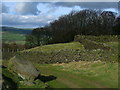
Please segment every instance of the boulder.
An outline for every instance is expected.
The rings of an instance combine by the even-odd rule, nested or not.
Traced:
[[[16,56],[15,56],[9,60],[8,69],[13,72],[18,74],[18,77],[19,75],[22,79],[27,80],[32,80],[32,81],[36,78],[38,77],[39,73],[39,72],[33,65],[30,61],[26,60],[22,57]]]

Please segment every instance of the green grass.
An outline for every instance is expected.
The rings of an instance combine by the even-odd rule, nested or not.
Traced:
[[[56,79],[50,80],[44,83],[41,81],[40,80],[34,81],[36,84],[37,85],[29,86],[22,84],[20,84],[21,79],[18,76],[14,75],[7,70],[8,69],[3,69],[3,74],[7,77],[11,78],[15,83],[17,83],[18,88],[45,88],[46,86],[50,86],[52,88],[118,88],[118,63],[109,63],[98,61],[83,61],[79,62],[64,63],[60,64],[34,64],[37,69],[40,70],[42,76],[52,76],[56,77]]]
[[[12,87],[14,87],[14,83],[15,85],[16,83],[17,88],[45,88],[46,86],[46,84],[39,80],[34,81],[34,83],[37,83],[34,85],[29,86],[23,83],[19,83],[23,81],[15,72],[14,74],[10,72],[7,68],[2,68],[2,76],[3,74],[6,78],[7,76],[6,80],[12,85],[13,85]],[[12,80],[9,80],[10,78]],[[5,62],[7,63],[6,60]],[[9,79],[7,79],[8,77]]]
[[[2,74],[7,77],[12,79],[15,83],[19,83],[20,80],[23,80],[15,74],[11,73],[7,68],[2,68]]]
[[[97,61],[86,61],[72,62],[68,63],[54,64],[40,64],[36,63],[34,64],[37,69],[40,70],[41,74],[41,75],[45,76],[49,76],[51,75],[56,77],[57,78],[52,80],[45,82],[47,83],[40,82],[42,81],[37,82],[37,85],[33,86],[18,85],[19,87],[24,88],[45,88],[46,86],[47,85],[53,88],[118,88],[118,62],[113,63],[101,61],[99,60]],[[40,51],[45,52],[45,55],[47,55],[46,51],[47,52],[51,52],[68,49],[74,49],[72,50],[79,49],[84,49],[84,46],[78,42],[72,42],[70,43],[64,43],[49,45],[42,46],[31,49],[25,50],[26,51]],[[116,50],[118,49],[118,42],[107,42],[104,44],[106,44]],[[20,80],[15,77],[12,77],[12,75],[6,71],[4,71],[4,72],[6,76],[9,75],[8,77],[12,78],[13,80],[17,81]],[[6,62],[4,63],[3,61],[3,64],[6,64]],[[106,55],[108,54],[106,53],[105,53]],[[93,54],[95,55],[94,52]],[[24,52],[23,50],[22,52]],[[89,55],[89,52],[88,53]],[[114,52],[113,53],[114,55]],[[34,59],[35,61],[35,58]],[[113,59],[114,61],[114,58]],[[109,59],[108,60],[109,62]]]
[[[47,52],[51,52],[60,50],[71,49],[84,49],[84,46],[78,42],[73,42],[69,43],[61,43],[57,44],[47,45],[36,47],[32,49],[24,50],[27,51],[38,51]]]
[[[23,84],[19,84],[19,87],[18,88],[22,89],[23,88],[27,88],[25,89],[32,88],[45,88],[47,85],[41,81],[39,80],[33,82],[37,84],[29,86]]]
[[[28,60],[32,61],[34,63],[45,64],[46,62],[46,64],[50,63],[48,64],[55,63],[59,63],[75,61],[92,61],[96,60],[107,61],[112,61],[110,62],[118,61],[118,52],[116,52],[117,50],[116,51],[111,49],[111,50],[108,51],[108,50],[97,49],[89,50],[84,49],[84,47],[81,43],[77,42],[71,42],[69,43],[63,43],[47,45],[36,47],[31,49],[23,50],[25,51],[20,51],[18,55],[22,56],[20,57],[24,57]],[[112,46],[111,46],[109,47],[116,48]],[[118,44],[117,42],[116,45]]]
[[[8,43],[12,43],[13,42],[21,44],[24,44],[25,42],[25,34],[19,34],[15,33],[5,32],[4,34],[3,32],[2,38],[3,42]]]
[[[84,61],[80,62],[73,62],[66,64],[50,64],[48,65],[36,64],[36,67],[40,70],[43,75],[53,75],[57,77],[57,78],[58,79],[47,82],[51,87],[58,88],[67,88],[65,87],[72,88],[117,88],[118,86],[118,63],[109,63],[101,62],[97,61],[99,62],[93,62]]]
[[[120,48],[119,42],[106,42],[105,44],[117,50],[119,49],[117,48]]]

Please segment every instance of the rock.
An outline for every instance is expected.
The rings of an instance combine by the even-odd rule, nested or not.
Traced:
[[[31,86],[36,85],[31,81],[26,81],[25,80],[24,85]]]
[[[30,61],[26,60],[22,57],[16,56],[14,56],[14,57],[10,59],[8,66],[8,69],[13,72],[17,73],[19,77],[20,75],[20,77],[25,80],[29,80],[33,81],[37,76],[38,78],[39,72],[33,65]]]

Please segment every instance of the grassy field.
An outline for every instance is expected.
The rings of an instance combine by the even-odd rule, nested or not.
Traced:
[[[24,44],[25,42],[25,34],[19,34],[7,32],[5,32],[4,34],[3,32],[2,38],[3,42],[8,43],[13,43],[14,42],[18,44]]]
[[[89,61],[82,61],[65,63],[44,64],[34,63],[34,66],[40,71],[41,77],[38,78],[38,80],[34,81],[35,85],[29,86],[23,84],[20,82],[24,82],[16,75],[13,75],[13,74],[9,72],[7,68],[3,68],[3,72],[4,76],[9,78],[16,83],[16,87],[19,88],[44,88],[48,87],[53,88],[118,88],[118,62],[109,62],[109,59],[108,62],[99,60],[95,61],[91,61],[93,60]],[[85,49],[83,45],[78,42],[71,42],[69,43],[63,43],[47,45],[42,46],[26,50],[22,51],[20,51],[20,53],[24,52],[23,55],[26,52],[35,52],[40,51],[45,53],[45,57],[46,57],[48,53],[46,52],[54,52],[62,50],[82,50],[84,51]],[[115,57],[116,58],[112,57],[113,61],[117,58],[116,56],[118,53],[118,48],[119,43],[117,42],[106,42],[102,43],[112,48],[113,51],[105,51],[107,52],[111,52],[111,56],[112,54],[116,54]],[[39,57],[39,53],[37,53],[38,56],[34,56],[34,60],[36,60],[41,57]],[[3,65],[6,66],[7,66],[8,61],[6,60],[7,61],[3,61]],[[96,52],[96,50],[92,50],[89,52],[88,50],[87,53],[90,54],[93,52]],[[29,56],[24,55],[27,57],[27,60],[30,56],[32,59],[33,55]],[[109,53],[106,53],[104,54],[109,55]],[[95,56],[95,53],[93,53],[93,56]],[[86,57],[86,59],[89,58],[91,57]],[[84,54],[86,55],[87,54],[83,53]],[[26,53],[27,55],[28,53]],[[98,52],[97,54],[99,54]]]
[[[6,43],[14,43],[21,44],[25,44],[25,36],[26,34],[30,34],[32,30],[33,29],[26,29],[28,28],[24,29],[11,27],[2,27],[2,31],[0,31],[0,34],[1,32],[2,36],[0,36],[1,37],[3,42]]]
[[[56,77],[58,77],[54,80],[53,80],[46,82],[50,87],[57,88],[117,88],[118,86],[118,63],[107,63],[99,61],[90,62],[82,61],[80,62],[73,62],[66,64],[67,63],[60,64],[56,64],[44,65],[36,64],[36,67],[40,70],[42,75],[48,75],[46,76],[52,75]]]
[[[20,82],[23,80],[18,77],[19,76],[14,75],[7,70],[8,69],[3,69],[3,74],[8,77],[10,78],[16,83],[17,87],[22,88],[46,88],[44,87],[48,86],[52,88],[118,88],[118,63],[107,63],[99,61],[82,61],[80,62],[74,62],[58,64],[34,64],[37,69],[40,70],[42,78],[36,82],[38,82],[38,84],[37,85],[29,86],[23,85],[18,82]],[[51,78],[54,77],[56,78]]]

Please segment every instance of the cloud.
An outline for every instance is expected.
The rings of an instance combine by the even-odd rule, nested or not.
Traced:
[[[40,3],[36,2],[20,2],[16,4],[15,10],[17,14],[26,15],[38,15],[40,12],[37,7],[37,5]]]
[[[15,26],[13,27],[21,26],[22,28],[29,27],[38,27],[43,26],[47,24],[48,24],[48,22],[55,19],[55,17],[50,15],[42,15],[36,16],[32,15],[32,16],[18,15],[11,15],[6,13],[2,13],[2,25],[5,26]]]
[[[112,8],[116,8],[117,10],[118,6],[118,3],[116,2],[56,2],[55,5],[58,6],[71,7],[72,7],[76,5],[76,6],[80,6],[82,8],[86,8],[95,9],[99,9]]]
[[[57,6],[52,3],[48,3],[42,2],[44,3],[39,3],[37,7],[38,7],[38,8],[41,12],[42,13],[46,13],[46,14],[56,11],[57,8],[55,7]]]
[[[50,0],[51,1],[66,2],[118,2],[120,0]],[[44,0],[44,1],[48,1],[48,0]],[[37,1],[38,1],[39,0],[37,0]],[[42,0],[40,0],[40,1],[41,1]]]
[[[4,3],[0,3],[0,6],[2,6],[0,9],[0,13],[8,13],[9,9]],[[1,10],[1,8],[2,8],[2,9]]]
[[[108,2],[108,3],[103,2],[105,3],[99,2],[100,3],[94,2],[78,2],[80,3],[72,2],[51,2],[53,3],[49,2],[51,3],[44,2],[46,3],[40,2],[18,2],[13,5],[9,3],[5,4],[5,5],[9,6],[9,7],[11,10],[11,12],[5,13],[2,13],[2,24],[3,26],[7,26],[22,27],[22,28],[29,27],[29,28],[32,27],[37,27],[44,26],[48,24],[52,21],[58,18],[59,16],[67,14],[73,10],[81,10],[85,8],[101,9],[112,10],[110,9],[115,10],[116,10],[117,6],[118,6],[117,3],[112,3]],[[5,9],[7,10],[3,10],[7,12],[8,10],[8,8]],[[8,5],[9,4],[11,5]],[[17,6],[14,6],[15,5]],[[15,12],[12,12],[13,11]]]

